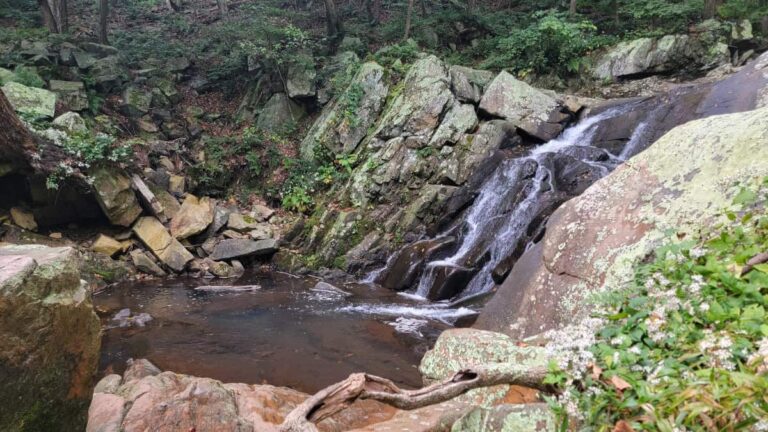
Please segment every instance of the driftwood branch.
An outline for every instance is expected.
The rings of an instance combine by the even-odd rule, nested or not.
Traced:
[[[754,256],[748,260],[746,264],[742,269],[741,276],[743,276],[750,272],[756,265],[761,264],[768,262],[768,252],[764,252]]]
[[[325,388],[306,400],[287,415],[279,430],[283,432],[318,432],[314,423],[319,422],[341,411],[357,400],[369,399],[381,402],[403,410],[412,410],[447,401],[476,388],[487,387],[501,384],[518,385],[551,393],[556,390],[543,382],[548,372],[546,368],[526,368],[508,363],[496,363],[488,365],[461,370],[445,380],[420,389],[412,390],[403,390],[390,380],[365,373],[354,373],[345,380]]]

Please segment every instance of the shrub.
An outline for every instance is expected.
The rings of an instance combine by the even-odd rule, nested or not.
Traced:
[[[45,86],[45,82],[38,74],[34,68],[18,65],[14,70],[14,81],[27,86],[31,87],[42,88]]]

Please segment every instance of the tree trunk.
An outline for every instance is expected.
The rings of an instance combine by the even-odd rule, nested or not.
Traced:
[[[13,171],[25,171],[32,167],[29,162],[31,156],[37,149],[36,141],[34,137],[17,117],[10,103],[2,91],[0,91],[0,122],[3,126],[0,130],[0,172],[5,171],[9,169]]]
[[[406,14],[406,18],[403,41],[408,39],[410,35],[410,31],[412,15],[414,4],[414,0],[409,0]]]
[[[50,4],[47,0],[38,0],[38,4],[42,13],[43,21],[46,27],[50,33],[59,33],[59,29],[56,18]]]
[[[109,6],[109,0],[99,0],[99,42],[103,44],[108,44],[108,28]]]
[[[705,0],[704,17],[706,19],[710,19],[716,17],[718,13],[718,9],[722,4],[724,0]]]
[[[180,4],[178,5],[172,0],[166,0],[166,5],[170,11],[175,12],[179,12],[180,10]]]
[[[761,23],[761,33],[764,35],[768,35],[768,16],[766,16],[762,18]]]
[[[324,0],[326,14],[327,34],[333,45],[341,38],[344,32],[342,23],[339,17],[334,0]]]
[[[220,15],[221,13],[222,18],[226,17],[228,14],[228,7],[227,0],[217,0],[217,4],[219,9]]]
[[[577,12],[577,0],[570,0],[569,10],[569,14],[572,16],[576,14]]]
[[[59,20],[59,29],[61,33],[65,33],[69,30],[68,9],[68,0],[58,0]]]
[[[365,0],[365,5],[368,17],[368,21],[370,25],[378,25],[378,8],[376,7],[375,0]]]
[[[357,400],[372,399],[405,410],[411,410],[447,401],[475,388],[486,387],[502,384],[519,385],[552,393],[557,390],[543,383],[548,372],[547,368],[523,368],[510,363],[496,363],[480,367],[462,370],[445,380],[418,390],[402,390],[391,381],[380,377],[362,373],[351,374],[346,380],[332,385],[320,391],[306,400],[287,415],[280,427],[280,432],[318,432],[314,424],[339,412]]]

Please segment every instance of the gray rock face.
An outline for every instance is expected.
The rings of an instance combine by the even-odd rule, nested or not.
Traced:
[[[527,133],[544,141],[552,140],[563,130],[565,121],[569,118],[562,113],[562,106],[555,98],[516,79],[510,74],[503,71],[489,84],[479,105],[480,109],[491,115],[508,120]]]
[[[139,271],[159,277],[164,277],[168,274],[164,271],[156,264],[155,261],[142,251],[138,250],[133,250],[130,254],[131,259],[133,264]]]
[[[44,89],[29,87],[16,82],[7,82],[2,87],[2,91],[16,112],[35,118],[48,119],[53,118],[55,112],[56,94]]]
[[[67,247],[52,248],[31,245],[0,247],[0,347],[0,375],[3,384],[0,390],[0,430],[21,430],[30,424],[56,424],[60,430],[82,430],[81,419],[85,409],[98,363],[101,335],[100,322],[93,310],[90,294],[80,281],[78,251]],[[41,402],[45,408],[39,409]]]
[[[494,75],[491,71],[477,70],[462,66],[456,65],[449,69],[451,80],[451,87],[455,96],[462,102],[479,103],[482,97],[484,90],[494,77]]]
[[[70,111],[63,114],[57,117],[53,120],[52,124],[61,128],[70,133],[79,133],[86,132],[87,128],[85,122],[79,114]]]
[[[299,121],[307,115],[303,108],[294,102],[285,93],[276,93],[267,102],[263,108],[256,121],[256,126],[260,129],[270,131],[280,131],[285,129]]]
[[[305,98],[315,96],[317,90],[315,81],[317,74],[314,65],[314,60],[312,56],[308,54],[302,54],[297,63],[289,68],[286,79],[286,90],[289,98]]]
[[[227,239],[218,243],[214,248],[210,258],[216,261],[248,256],[268,256],[273,254],[278,250],[277,241],[273,239],[259,240],[257,241],[245,239]]]
[[[93,181],[92,185],[97,201],[112,224],[129,227],[143,211],[131,187],[132,183],[130,178],[119,170],[104,168],[100,168],[91,174]]]
[[[324,110],[320,119],[316,121],[301,144],[302,157],[309,159],[314,158],[314,150],[316,146],[321,145],[326,147],[335,153],[348,153],[354,151],[368,132],[369,128],[375,123],[387,97],[388,87],[384,80],[384,69],[376,63],[370,62],[364,64],[347,89],[337,99],[331,109]]]
[[[56,93],[60,100],[64,102],[69,109],[73,111],[81,111],[88,108],[88,101],[87,96],[83,82],[79,81],[68,81],[50,80],[49,84],[49,88],[52,92]]]

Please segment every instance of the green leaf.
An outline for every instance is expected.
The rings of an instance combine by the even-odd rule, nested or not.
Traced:
[[[755,202],[758,196],[756,192],[750,189],[742,188],[738,194],[734,197],[733,202],[734,204],[739,205],[751,204]]]

